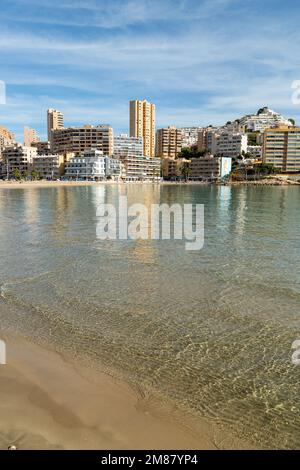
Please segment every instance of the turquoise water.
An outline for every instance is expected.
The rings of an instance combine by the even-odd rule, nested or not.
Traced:
[[[300,189],[296,187],[256,187],[162,186],[133,184],[59,188],[0,189],[0,283],[1,289],[0,320],[2,329],[18,332],[94,363],[98,363],[135,383],[147,394],[156,393],[173,400],[197,416],[205,417],[258,446],[269,448],[300,448],[300,367],[291,364],[292,342],[300,338],[300,248],[299,244],[300,216]],[[117,202],[120,194],[128,194],[129,203],[201,203],[205,205],[205,246],[200,252],[185,252],[183,241],[100,241],[96,239],[96,209],[100,202]]]

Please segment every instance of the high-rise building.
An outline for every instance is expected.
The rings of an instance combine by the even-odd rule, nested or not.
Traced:
[[[263,155],[263,163],[273,164],[275,168],[283,172],[300,172],[300,127],[293,127],[283,126],[281,127],[266,129],[264,134]]]
[[[63,129],[64,127],[64,119],[63,115],[60,111],[53,109],[48,109],[47,112],[47,120],[48,138],[52,150],[52,131],[59,129]]]
[[[107,125],[100,125],[96,126],[87,125],[80,127],[72,127],[54,130],[52,132],[52,144],[51,148],[54,154],[63,154],[69,152],[73,152],[78,154],[87,150],[95,149],[102,151],[104,155],[111,156],[113,155],[113,130],[111,126]]]
[[[176,126],[171,126],[167,128],[158,129],[156,133],[156,156],[162,158],[176,158],[178,154],[182,148],[182,134],[181,129],[177,129]]]
[[[142,101],[138,100],[130,101],[130,137],[136,137],[143,138],[144,150],[144,156],[148,156],[155,157],[155,105],[150,103],[145,100]]]
[[[31,128],[25,127],[24,128],[24,146],[30,147],[34,143],[36,143],[40,141],[36,130]]]

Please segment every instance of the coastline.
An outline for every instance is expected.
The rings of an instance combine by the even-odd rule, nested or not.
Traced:
[[[1,415],[0,434],[0,449],[6,450],[9,445],[16,445],[18,449],[213,449],[217,448],[205,427],[195,432],[173,418],[170,410],[151,405],[126,383],[115,379],[109,375],[85,368],[78,364],[72,364],[59,354],[27,341],[22,338],[5,334],[0,335],[7,345],[7,365],[0,365],[0,411]]]

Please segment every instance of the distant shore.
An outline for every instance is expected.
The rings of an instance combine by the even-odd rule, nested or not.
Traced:
[[[111,180],[95,181],[48,181],[44,180],[36,181],[0,181],[0,189],[14,189],[37,188],[65,187],[86,186],[113,185],[149,184],[160,185],[200,185],[200,186],[212,184],[218,185],[237,186],[248,185],[254,186],[258,185],[261,186],[265,185],[272,186],[281,186],[300,185],[300,174],[299,177],[299,181],[289,179],[286,177],[276,177],[266,178],[259,180],[253,180],[231,181],[224,183],[215,183],[196,181],[169,181],[153,182],[149,181],[143,182],[120,182]]]

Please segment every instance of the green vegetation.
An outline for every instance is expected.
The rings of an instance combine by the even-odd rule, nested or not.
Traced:
[[[253,146],[257,145],[257,135],[260,133],[257,131],[255,132],[249,132],[247,133],[248,137],[248,144],[249,146]]]
[[[13,178],[17,180],[21,180],[21,174],[19,170],[19,168],[18,170],[17,168],[13,170],[12,174]]]
[[[31,176],[32,180],[36,180],[40,179],[40,177],[39,173],[35,170],[33,169],[31,173]]]
[[[202,157],[208,153],[207,149],[199,150],[198,151],[197,146],[192,146],[194,147],[186,147],[182,148],[181,152],[179,153],[177,158],[184,158],[189,159],[194,158],[198,158]]]
[[[273,164],[272,164],[260,163],[262,164],[255,165],[251,168],[247,170],[248,175],[270,175],[275,173],[276,171]]]
[[[187,166],[184,166],[181,171],[181,172],[184,177],[186,182],[189,178],[189,174],[190,175],[192,170]]]

